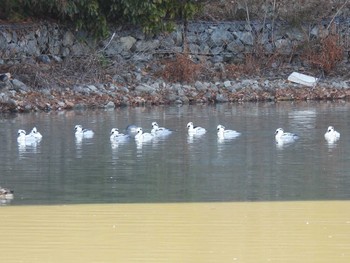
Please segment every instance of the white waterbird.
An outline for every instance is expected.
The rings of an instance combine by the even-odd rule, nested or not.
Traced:
[[[33,128],[29,134],[31,136],[32,136],[37,139],[42,139],[43,136],[41,134],[37,129],[38,128],[34,127]]]
[[[340,133],[335,130],[333,126],[329,126],[325,134],[324,135],[325,139],[329,142],[334,142],[338,140],[339,140],[340,136]]]
[[[281,128],[277,128],[275,132],[275,138],[276,142],[282,144],[287,143],[291,143],[295,141],[299,138],[299,136],[293,133],[287,132],[283,132],[285,131]]]
[[[155,137],[150,133],[143,133],[143,129],[140,127],[138,127],[137,130],[137,134],[135,136],[135,140],[139,141],[140,142],[145,142],[150,141]]]
[[[118,142],[127,141],[130,137],[129,135],[125,134],[119,132],[118,128],[112,128],[110,134],[110,138],[111,142]]]
[[[191,135],[202,135],[206,133],[206,129],[201,127],[195,126],[194,127],[193,122],[190,122],[187,124],[188,132]]]
[[[159,126],[157,122],[152,122],[152,127],[151,134],[155,136],[166,136],[171,134],[172,132],[171,130],[164,127],[159,127]]]
[[[82,125],[75,125],[75,136],[77,137],[88,138],[92,138],[94,136],[94,132],[92,130],[88,129],[83,129]]]
[[[241,133],[238,132],[233,130],[226,130],[224,125],[218,125],[217,128],[217,135],[219,139],[232,139],[238,137]]]

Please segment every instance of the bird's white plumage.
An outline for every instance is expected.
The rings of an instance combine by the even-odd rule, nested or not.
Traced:
[[[333,126],[329,126],[325,134],[324,135],[325,139],[329,142],[334,142],[338,140],[339,140],[340,136],[340,133],[335,130]]]
[[[130,138],[130,136],[119,132],[120,131],[116,128],[112,128],[110,134],[110,138],[111,142],[117,142],[115,141],[119,142],[126,141]]]
[[[281,128],[277,128],[275,132],[275,139],[277,143],[291,143],[295,141],[299,138],[299,136],[293,133],[287,132],[283,132],[285,131]]]
[[[191,135],[202,135],[206,133],[206,129],[201,127],[195,127],[193,124],[193,122],[190,122],[187,124],[188,132]]]
[[[219,139],[232,139],[238,137],[241,133],[238,132],[233,130],[226,130],[224,126],[222,125],[218,125],[217,128],[217,135]]]
[[[94,136],[94,132],[91,130],[87,129],[83,129],[82,125],[75,125],[75,136],[79,137],[88,138],[92,138]]]
[[[150,141],[155,137],[150,133],[143,133],[143,129],[140,127],[138,127],[137,130],[137,132],[135,136],[135,140],[140,141],[138,142],[143,142]]]
[[[155,136],[166,136],[171,134],[172,132],[172,131],[164,127],[159,127],[158,123],[156,122],[152,122],[152,127],[151,134]]]
[[[29,134],[27,135],[25,130],[21,129],[19,129],[17,135],[18,133],[17,141],[19,144],[24,145],[36,145],[40,139],[37,139],[33,136]]]
[[[29,134],[31,136],[32,136],[37,139],[42,139],[43,136],[41,134],[37,129],[38,128],[34,127],[33,128]]]

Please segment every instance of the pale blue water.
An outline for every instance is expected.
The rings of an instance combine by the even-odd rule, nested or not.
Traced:
[[[296,103],[286,102],[284,103],[268,103],[222,104],[213,106],[152,107],[122,108],[111,111],[98,110],[94,111],[77,111],[8,115],[0,116],[0,185],[15,190],[15,198],[10,205],[39,204],[159,202],[245,201],[304,200],[350,200],[350,137],[349,126],[350,104],[343,102],[330,103],[310,102],[302,102]],[[145,131],[151,131],[151,121],[157,121],[160,125],[174,130],[173,135],[139,146],[133,139],[123,144],[111,145],[109,138],[110,128],[117,127],[122,132],[130,123],[142,126]],[[19,148],[16,139],[18,129],[30,130],[35,125],[44,137],[37,147]],[[274,133],[278,126],[300,135],[300,140],[293,144],[285,147],[278,147],[274,140]],[[233,129],[243,133],[239,138],[222,142],[217,140],[216,129],[217,124],[223,124],[228,129]],[[74,127],[77,123],[95,131],[94,138],[77,143],[74,134]],[[342,134],[339,142],[334,145],[328,145],[323,136],[329,125],[333,125]],[[189,121],[208,130],[202,138],[188,138],[186,126]]]

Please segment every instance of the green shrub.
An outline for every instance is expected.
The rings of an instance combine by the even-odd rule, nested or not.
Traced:
[[[199,9],[199,3],[202,1],[190,0],[180,0],[176,1],[172,0],[5,0],[4,4],[0,6],[0,14],[5,19],[12,19],[16,16],[39,18],[51,18],[73,23],[77,29],[85,29],[92,33],[98,37],[103,37],[107,35],[108,31],[108,24],[117,25],[123,23],[130,23],[141,27],[145,33],[152,33],[162,31],[172,31],[175,21],[179,19],[190,19]]]

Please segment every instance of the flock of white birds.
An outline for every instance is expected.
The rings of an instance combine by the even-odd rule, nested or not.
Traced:
[[[110,137],[111,142],[117,142],[126,141],[133,137],[138,142],[146,142],[158,137],[162,137],[170,135],[173,132],[169,129],[164,127],[160,127],[157,122],[152,122],[152,129],[150,133],[144,132],[142,128],[135,125],[129,125],[126,130],[126,134],[122,133],[116,128],[111,128]],[[40,142],[42,138],[42,136],[35,126],[28,135],[23,129],[18,130],[18,135],[17,140],[19,144],[31,145]],[[283,128],[278,128],[275,132],[275,139],[276,143],[281,144],[294,143],[300,136],[290,132],[284,132]],[[227,129],[222,125],[217,125],[217,138],[223,140],[228,139],[233,139],[241,135],[241,133],[234,130]],[[94,132],[88,129],[84,129],[81,125],[75,125],[75,135],[77,139],[81,140],[85,138],[91,138],[94,136]],[[193,122],[188,122],[187,127],[189,136],[199,136],[203,135],[208,131],[202,127],[194,126]],[[333,143],[340,139],[340,133],[335,130],[333,126],[329,126],[324,136],[328,142]]]
[[[138,127],[134,125],[127,126],[127,134],[120,133],[117,128],[111,128],[110,137],[111,142],[119,142],[126,141],[133,137],[138,142],[145,142],[153,140],[155,137],[166,136],[170,135],[173,132],[169,129],[164,127],[160,127],[157,122],[152,122],[152,129],[150,133],[144,133],[142,127]],[[18,130],[18,134],[17,141],[19,145],[34,145],[41,141],[42,136],[35,126],[28,135],[24,129]],[[275,140],[277,144],[286,144],[295,142],[299,137],[298,135],[288,132],[284,132],[283,128],[278,128],[275,132]],[[217,136],[219,140],[233,139],[241,135],[241,133],[233,130],[228,130],[222,125],[217,125]],[[94,132],[88,129],[84,129],[81,125],[76,125],[74,129],[75,131],[75,136],[77,140],[81,140],[85,138],[91,138],[94,136]],[[329,126],[324,136],[329,143],[333,143],[339,140],[341,134],[335,130],[333,126]],[[203,135],[207,132],[205,128],[196,126],[191,121],[187,125],[189,136],[199,136]],[[12,190],[6,188],[0,187],[0,200],[8,200],[13,199],[14,194]]]

